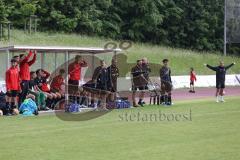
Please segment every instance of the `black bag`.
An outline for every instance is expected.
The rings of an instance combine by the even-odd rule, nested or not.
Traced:
[[[2,92],[0,92],[0,109],[1,109],[5,108],[6,104],[6,99],[5,98],[6,94]]]

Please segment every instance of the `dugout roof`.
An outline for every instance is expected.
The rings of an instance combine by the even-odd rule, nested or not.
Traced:
[[[0,52],[6,51],[13,52],[20,52],[30,50],[35,50],[39,52],[50,53],[66,53],[64,52],[73,53],[90,54],[99,54],[104,53],[119,52],[122,50],[120,49],[111,49],[97,48],[89,47],[91,48],[79,47],[71,47],[53,46],[26,46],[14,45],[12,46],[0,47]]]

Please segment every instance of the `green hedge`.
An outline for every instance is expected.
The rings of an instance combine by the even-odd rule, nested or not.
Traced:
[[[107,37],[115,39],[128,39],[141,42],[149,42],[157,44],[169,45],[175,47],[187,48],[199,50],[218,51],[223,50],[223,20],[224,0],[174,0],[0,0],[0,21],[9,20],[18,28],[23,28],[25,19],[34,14],[39,17],[39,29],[43,31],[56,31],[73,32],[90,35]]]

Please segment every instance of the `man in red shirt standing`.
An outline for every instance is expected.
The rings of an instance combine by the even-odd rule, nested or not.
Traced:
[[[29,89],[30,75],[30,66],[34,64],[36,60],[36,52],[35,50],[34,55],[32,51],[29,51],[29,53],[27,55],[23,54],[20,55],[20,59],[19,63],[20,69],[20,73],[19,71],[21,82],[21,87],[22,91],[20,99],[20,103],[22,103],[25,99],[27,95]],[[31,59],[29,62],[29,58],[30,59],[32,55],[33,55],[32,61]]]
[[[69,78],[68,85],[69,83],[69,93],[72,94],[76,94],[78,91],[79,82],[81,78],[81,71],[82,67],[87,67],[87,63],[81,56],[78,55],[75,57],[75,61],[69,65],[69,69],[68,67],[70,77]],[[70,96],[70,99],[75,97]]]
[[[21,90],[20,83],[19,71],[17,66],[18,64],[16,60],[17,59],[12,59],[11,62],[11,66],[6,72],[6,88],[7,92],[6,101],[6,115],[17,114],[17,103],[18,105],[17,97]]]

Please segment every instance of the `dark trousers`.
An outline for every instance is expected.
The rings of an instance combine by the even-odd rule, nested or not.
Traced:
[[[29,87],[29,81],[27,80],[22,80],[21,85],[20,83],[21,87],[22,93],[21,91],[19,102],[20,104],[25,100],[28,93]]]
[[[73,80],[69,79],[68,84],[68,90],[69,96],[69,100],[73,102],[79,102],[80,100],[78,99],[80,98],[75,95],[78,93],[79,87],[79,81],[77,80]]]

